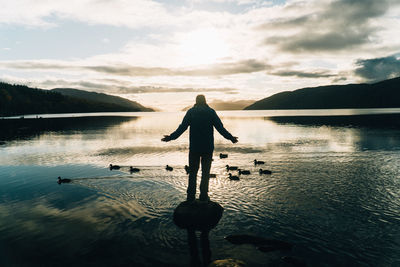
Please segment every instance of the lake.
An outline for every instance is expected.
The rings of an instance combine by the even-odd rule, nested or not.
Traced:
[[[210,178],[210,198],[225,209],[219,224],[208,234],[212,260],[230,258],[241,259],[250,266],[293,266],[282,261],[282,256],[291,256],[305,261],[308,266],[400,266],[400,109],[364,109],[359,110],[248,111],[233,111],[219,112],[225,127],[240,140],[236,145],[224,139],[215,131],[215,149],[211,172],[216,174],[217,178]],[[0,266],[189,266],[190,257],[187,231],[178,228],[173,222],[172,215],[175,207],[186,198],[187,176],[183,166],[187,164],[188,142],[188,130],[177,140],[166,143],[159,141],[164,134],[169,134],[178,127],[184,113],[157,112],[153,113],[120,113],[41,115],[42,119],[35,119],[36,115],[27,116],[23,119],[0,119]],[[286,241],[294,244],[291,251],[262,252],[252,245],[233,245],[223,238],[232,234],[249,234]],[[251,171],[250,175],[240,177],[240,181],[229,181],[225,164],[240,166]],[[272,175],[259,175],[254,159],[266,161],[260,168],[272,170]],[[57,184],[57,176],[73,180],[67,184]],[[141,172],[131,174],[128,166],[140,167]],[[120,170],[108,170],[109,163],[120,165]],[[227,159],[218,158],[220,152],[229,154]],[[175,169],[171,172],[164,170],[167,164]]]

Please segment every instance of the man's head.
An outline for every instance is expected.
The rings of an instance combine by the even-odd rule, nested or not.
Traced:
[[[196,98],[196,104],[199,105],[206,105],[206,100],[204,95],[197,95]]]

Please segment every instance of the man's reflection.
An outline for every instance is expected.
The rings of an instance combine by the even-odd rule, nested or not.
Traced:
[[[196,234],[194,229],[187,229],[188,238],[188,242],[190,255],[190,266],[195,267],[204,266],[208,266],[211,261],[211,253],[209,241],[209,235],[210,229],[201,231],[200,237],[201,253],[201,258],[198,248],[198,244]]]
[[[190,266],[208,266],[211,261],[211,253],[209,241],[209,233],[219,222],[223,214],[223,207],[219,204],[213,201],[206,203],[196,200],[194,201],[185,201],[179,204],[174,211],[173,218],[175,224],[182,229],[186,229],[188,237],[188,243],[190,255]],[[200,231],[200,236],[201,254],[199,253],[197,236],[195,230]]]

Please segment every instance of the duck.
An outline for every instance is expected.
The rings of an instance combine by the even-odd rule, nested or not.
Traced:
[[[240,180],[238,176],[233,176],[230,172],[229,175],[229,179],[232,180]]]
[[[209,178],[216,178],[216,174],[214,174],[210,173],[209,176]]]
[[[265,174],[271,174],[273,173],[269,170],[267,170],[259,169],[259,173],[260,175]]]
[[[165,169],[168,171],[173,171],[173,167],[172,167],[168,165],[167,164]]]
[[[70,183],[71,181],[71,179],[64,178],[63,180],[59,175],[58,180],[58,184],[65,183]]]
[[[263,161],[258,161],[256,158],[254,161],[254,165],[261,165],[266,163]]]
[[[120,169],[120,166],[116,165],[114,165],[110,164],[109,167],[110,170],[116,170]]]
[[[186,174],[189,174],[190,172],[189,166],[187,165],[185,165],[184,168],[186,172]]]
[[[243,175],[241,174],[245,175],[249,175],[251,173],[249,172],[251,171],[247,170],[238,169],[239,175]]]
[[[228,158],[228,154],[226,154],[220,153],[219,155],[220,159],[227,158]]]
[[[140,170],[139,168],[133,168],[131,165],[130,167],[130,173],[137,172],[141,171]]]
[[[232,166],[226,165],[226,167],[227,171],[232,170],[236,170],[239,168],[236,166]]]

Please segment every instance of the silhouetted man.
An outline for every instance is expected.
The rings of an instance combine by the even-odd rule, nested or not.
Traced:
[[[196,103],[192,108],[188,110],[182,122],[179,126],[176,131],[169,135],[165,135],[161,140],[166,142],[177,139],[190,125],[190,130],[189,161],[189,179],[187,193],[187,200],[191,201],[195,200],[196,190],[196,180],[200,162],[201,160],[202,171],[202,175],[200,187],[200,201],[209,201],[208,193],[209,175],[211,166],[212,156],[214,148],[214,144],[213,127],[215,127],[222,136],[234,143],[238,142],[237,137],[232,136],[224,127],[220,119],[214,110],[208,106],[204,95],[198,95],[196,98]]]

